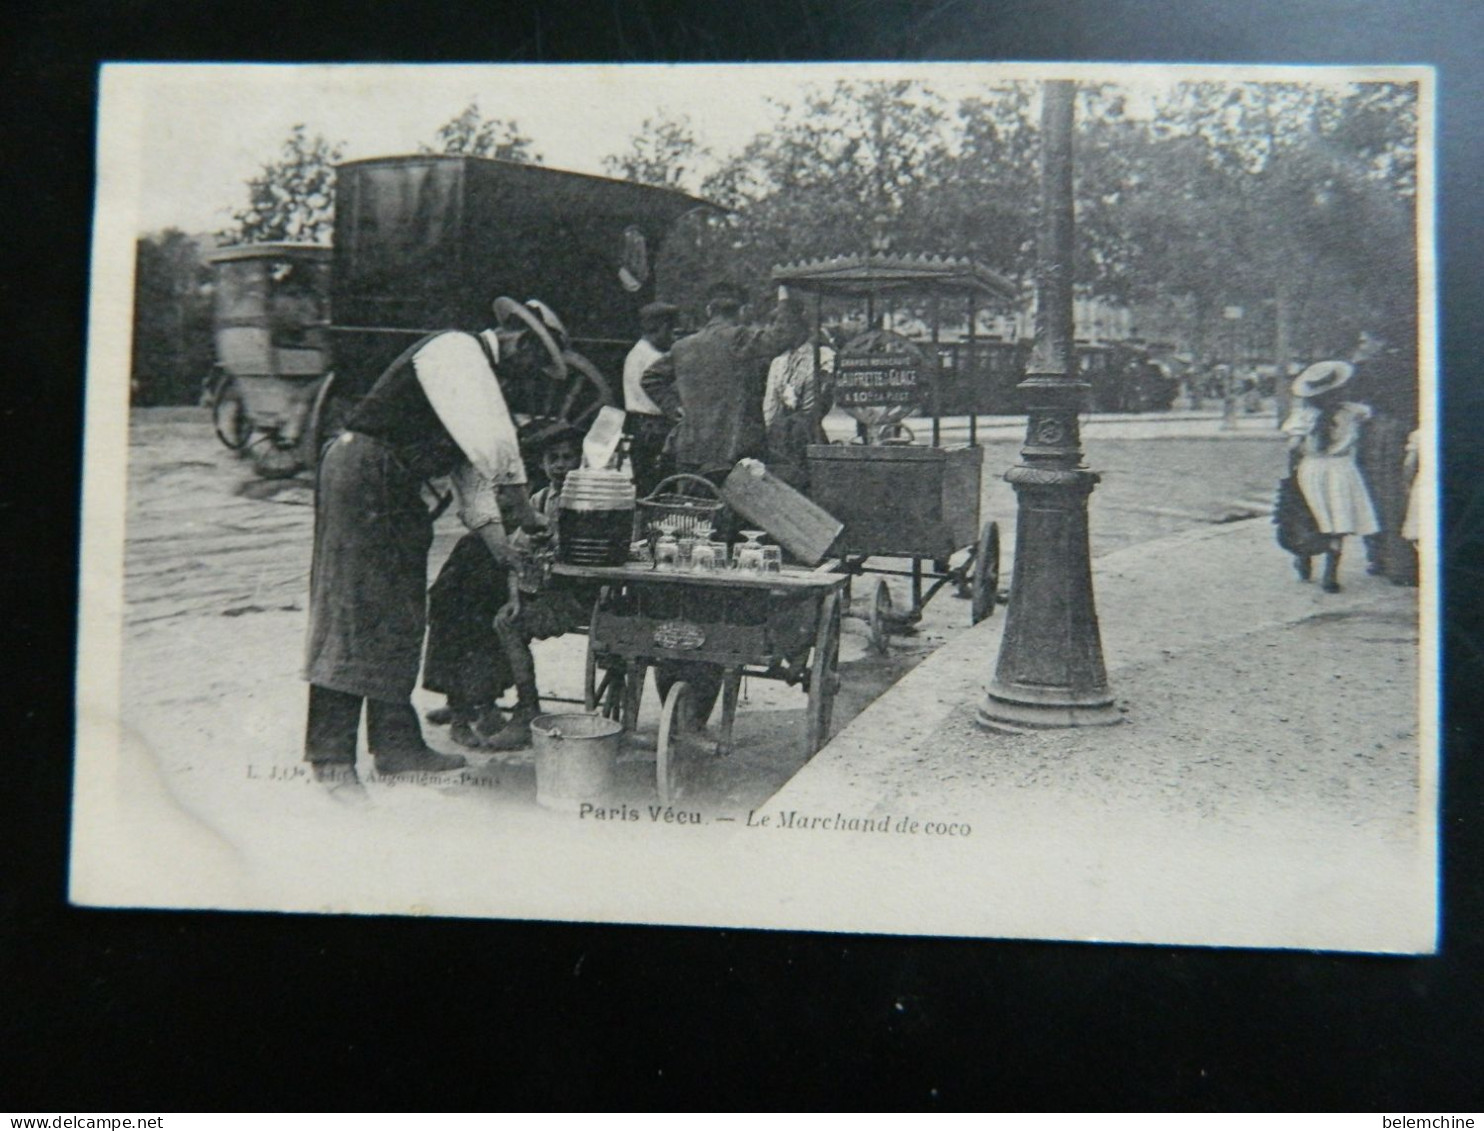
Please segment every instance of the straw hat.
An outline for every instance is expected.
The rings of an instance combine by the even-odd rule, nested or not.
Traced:
[[[1316,363],[1303,370],[1294,381],[1291,390],[1293,396],[1304,398],[1313,397],[1340,387],[1351,380],[1355,368],[1348,362],[1340,360],[1331,360]]]
[[[552,363],[542,370],[554,380],[563,380],[567,375],[567,367],[563,352],[569,338],[565,326],[551,308],[539,300],[533,299],[524,304],[503,296],[495,299],[492,306],[501,330],[528,330],[534,333],[549,355]],[[521,324],[516,326],[512,320]]]

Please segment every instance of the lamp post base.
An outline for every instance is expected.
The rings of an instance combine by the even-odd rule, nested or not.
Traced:
[[[976,713],[976,721],[980,728],[1006,734],[1019,734],[1031,730],[1113,725],[1123,722],[1123,716],[1115,706],[1112,698],[1099,696],[1080,701],[1072,697],[1032,698],[1016,691],[992,684],[985,699]]]

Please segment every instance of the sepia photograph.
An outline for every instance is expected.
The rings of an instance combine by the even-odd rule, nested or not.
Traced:
[[[89,324],[70,899],[78,906],[404,915],[1423,954],[1435,951],[1439,918],[1439,589],[1433,70],[1422,66],[926,63],[463,65],[111,64],[101,69]]]

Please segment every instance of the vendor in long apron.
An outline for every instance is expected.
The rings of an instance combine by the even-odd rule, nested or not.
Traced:
[[[442,772],[463,767],[462,756],[441,754],[426,745],[410,700],[419,668],[426,621],[427,561],[435,518],[423,500],[423,486],[433,479],[451,478],[464,525],[479,532],[495,559],[514,565],[517,559],[501,524],[501,504],[536,526],[525,491],[526,476],[510,410],[530,403],[535,385],[565,378],[565,328],[544,303],[495,300],[496,327],[477,334],[447,331],[419,341],[389,366],[351,416],[347,430],[330,445],[321,461],[317,491],[305,678],[310,684],[305,754],[319,780],[354,783],[359,719],[365,703],[367,746],[379,773]]]

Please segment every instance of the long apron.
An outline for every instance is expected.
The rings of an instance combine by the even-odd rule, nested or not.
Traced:
[[[317,489],[308,632],[304,678],[313,684],[367,698],[396,702],[409,701],[418,675],[426,620],[427,561],[433,534],[432,518],[420,494],[422,480],[399,459],[390,445],[364,434],[346,432],[331,445],[321,462]]]

